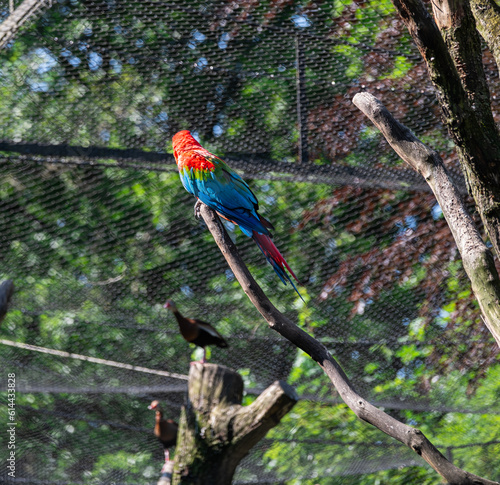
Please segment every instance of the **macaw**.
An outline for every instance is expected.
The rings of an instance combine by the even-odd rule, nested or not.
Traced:
[[[256,197],[246,182],[220,158],[212,154],[201,146],[194,138],[188,130],[181,130],[173,136],[173,150],[182,183],[185,189],[199,200],[216,211],[223,218],[238,225],[243,233],[254,240],[283,283],[290,282],[297,293],[302,297],[287,273],[285,267],[297,282],[299,281],[273,242],[269,229],[275,229],[271,223],[258,213],[259,205]]]

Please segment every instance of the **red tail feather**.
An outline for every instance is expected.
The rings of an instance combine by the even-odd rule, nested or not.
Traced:
[[[266,235],[258,233],[254,231],[253,234],[253,238],[256,242],[266,257],[271,260],[275,262],[278,267],[284,272],[284,266],[285,266],[294,279],[300,284],[299,280],[291,269],[286,261],[278,249],[275,245],[270,237]]]

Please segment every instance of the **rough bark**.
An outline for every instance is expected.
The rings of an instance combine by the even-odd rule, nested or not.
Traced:
[[[52,4],[52,0],[24,0],[0,25],[0,49],[4,48],[9,41],[13,39],[23,24],[36,12],[43,7],[47,7]]]
[[[385,433],[401,442],[417,453],[445,479],[449,484],[464,485],[480,484],[487,485],[499,484],[495,482],[473,475],[457,467],[447,460],[431,442],[425,437],[421,431],[398,421],[374,406],[359,395],[355,390],[341,367],[327,350],[325,346],[301,329],[277,310],[254,279],[247,268],[217,215],[213,210],[202,204],[201,209],[201,214],[221,251],[242,288],[256,308],[267,322],[270,327],[313,358],[322,368],[343,400],[359,418],[373,425]]]
[[[241,406],[243,391],[243,382],[241,376],[233,370],[219,365],[194,363],[190,370],[188,385],[188,401],[181,414],[174,466],[171,481],[172,485],[184,484],[213,485],[229,485],[239,462],[250,450],[272,427],[276,426],[284,415],[289,412],[298,400],[298,396],[289,385],[279,380],[267,388],[250,406]],[[167,476],[161,484],[166,485]]]
[[[401,158],[424,177],[431,188],[441,208],[451,230],[462,258],[464,268],[471,281],[472,288],[482,311],[487,326],[500,346],[500,280],[494,263],[493,256],[481,238],[462,200],[458,191],[450,178],[438,153],[420,142],[410,130],[398,122],[382,104],[379,100],[369,93],[358,93],[352,101],[375,125],[381,132],[391,146]]]
[[[498,69],[500,70],[500,6],[493,0],[471,0],[470,3],[473,14],[476,20],[477,28],[483,38],[488,45],[493,54],[497,64]]]
[[[440,29],[425,7],[421,0],[392,0],[403,20],[427,65],[430,77],[437,91],[445,122],[456,145],[459,157],[469,190],[475,201],[479,212],[496,254],[500,257],[500,135],[494,122],[489,103],[489,96],[480,59],[480,46],[474,21],[472,17],[469,3],[450,0],[440,0],[435,8],[436,16]]]
[[[480,117],[483,124],[494,128],[495,124],[491,110],[490,96],[482,61],[482,49],[480,36],[476,28],[475,20],[471,11],[463,0],[434,0],[432,4],[434,17],[453,61],[472,110]]]

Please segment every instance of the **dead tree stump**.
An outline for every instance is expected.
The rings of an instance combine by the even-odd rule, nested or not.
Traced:
[[[194,363],[191,367],[189,375],[187,405],[182,409],[171,483],[175,485],[188,484],[193,485],[229,485],[239,462],[259,440],[263,438],[270,429],[278,424],[281,418],[292,409],[299,398],[293,388],[284,382],[278,380],[270,386],[249,406],[242,406],[243,384],[241,376],[227,367],[211,364]]]

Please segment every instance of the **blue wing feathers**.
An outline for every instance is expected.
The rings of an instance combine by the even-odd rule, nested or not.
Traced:
[[[181,181],[188,192],[194,195],[207,205],[215,210],[228,219],[238,224],[244,234],[251,238],[253,230],[263,234],[269,234],[268,230],[263,224],[257,212],[258,208],[258,201],[246,182],[228,167],[213,171],[206,177],[196,177],[192,169],[180,175]]]
[[[194,195],[195,195],[194,192],[191,181],[191,179],[185,172],[184,174],[180,173],[180,178],[182,183],[184,187],[187,191],[188,192]]]
[[[174,155],[178,164],[181,181],[186,190],[202,202],[218,212],[223,217],[239,225],[242,232],[247,236],[252,237],[280,279],[285,285],[289,282],[302,299],[295,285],[285,269],[285,266],[292,276],[298,281],[296,276],[272,241],[269,229],[273,229],[272,224],[264,218],[258,214],[259,205],[256,197],[246,182],[222,160],[203,149],[191,136],[188,132],[181,131],[174,136]],[[180,135],[179,146],[175,146],[176,140]]]

